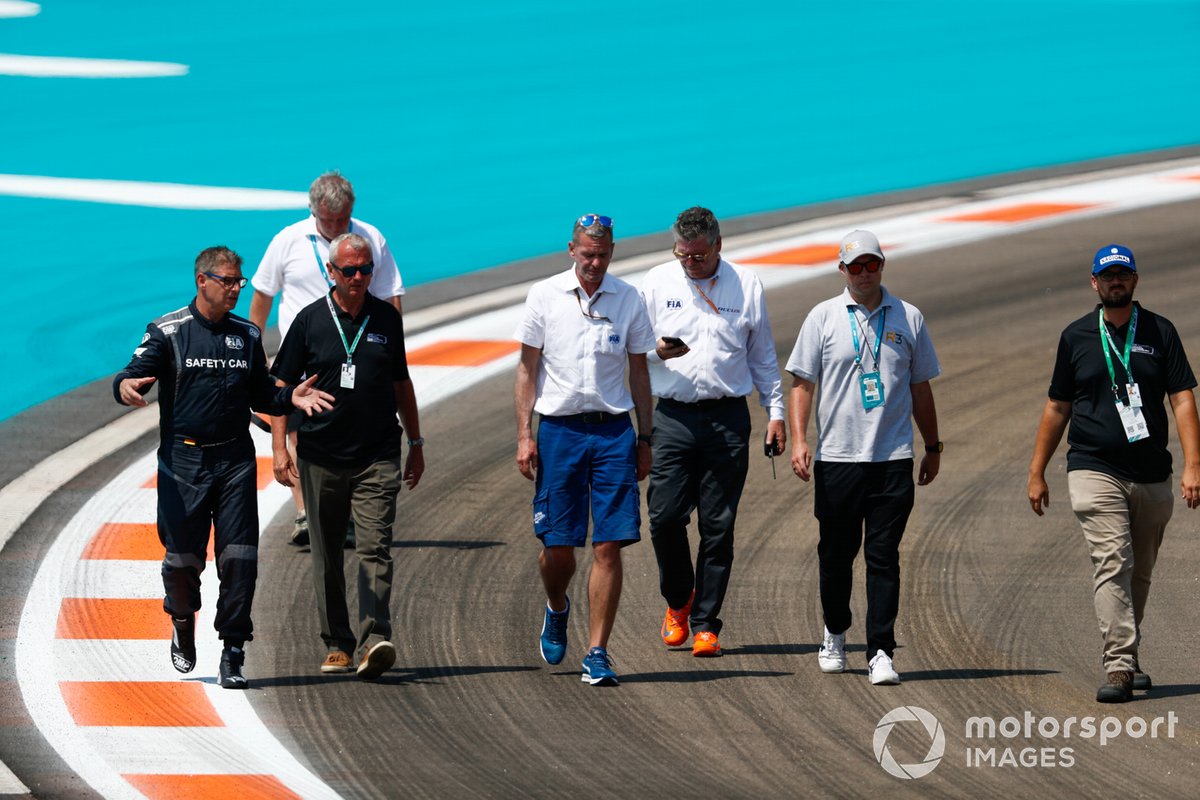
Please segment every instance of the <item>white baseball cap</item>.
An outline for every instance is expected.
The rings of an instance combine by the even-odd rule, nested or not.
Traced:
[[[884,261],[884,257],[878,238],[871,232],[864,230],[854,230],[842,238],[839,254],[841,263],[846,264],[863,255],[873,255]]]

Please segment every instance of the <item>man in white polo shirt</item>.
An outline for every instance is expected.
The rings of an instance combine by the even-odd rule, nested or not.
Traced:
[[[638,481],[645,478],[651,467],[651,401],[646,355],[656,344],[641,298],[630,284],[606,273],[613,254],[612,219],[587,213],[575,222],[569,250],[574,266],[531,287],[523,316],[513,336],[522,343],[514,390],[518,437],[517,466],[524,476],[536,482],[533,510],[534,532],[544,545],[538,561],[547,599],[540,641],[541,656],[549,664],[559,664],[565,655],[570,607],[568,588],[576,568],[575,549],[587,543],[589,510],[592,521],[593,562],[588,585],[589,647],[583,662],[582,680],[592,685],[617,685],[618,679],[607,650],[622,587],[621,547],[640,540]],[[535,437],[532,420],[534,410],[541,416]],[[636,409],[638,435],[628,416]],[[629,370],[628,389],[625,380],[626,364]]]
[[[719,222],[709,209],[694,206],[679,214],[672,228],[675,260],[651,269],[640,288],[658,341],[649,365],[653,395],[659,398],[654,415],[654,464],[649,480],[647,500],[651,536],[659,569],[660,591],[668,606],[660,634],[667,646],[680,646],[694,631],[693,657],[720,657],[721,610],[728,585],[734,554],[734,525],[749,465],[751,421],[747,398],[754,388],[768,417],[765,439],[773,454],[783,454],[786,440],[781,379],[762,284],[753,272],[722,258]],[[694,568],[686,529],[693,509],[697,517],[698,548]]]
[[[249,319],[265,333],[267,320],[276,296],[282,291],[278,322],[281,341],[285,337],[292,322],[301,309],[329,293],[333,283],[325,268],[329,258],[329,245],[334,238],[348,232],[362,236],[370,243],[374,270],[368,290],[371,294],[390,303],[400,312],[404,287],[396,263],[384,237],[374,226],[352,217],[355,196],[350,182],[335,170],[320,175],[309,188],[310,216],[283,229],[272,239],[251,281],[254,291],[249,312]],[[292,490],[297,516],[291,539],[294,545],[307,545],[309,536],[303,499],[297,486]],[[289,420],[288,442],[294,460],[299,416],[294,414]]]
[[[822,672],[837,673],[846,670],[845,637],[852,620],[850,605],[854,561],[860,548],[864,550],[867,592],[866,640],[870,683],[877,685],[899,684],[900,678],[893,665],[900,586],[899,546],[914,501],[912,427],[914,418],[926,444],[917,482],[925,486],[938,475],[942,450],[930,381],[942,372],[920,310],[888,293],[881,281],[885,260],[878,239],[869,231],[855,230],[842,239],[839,268],[847,284],[841,295],[816,305],[804,322],[785,369],[795,377],[791,391],[792,469],[804,482],[815,476],[814,511],[819,523],[819,583],[825,630],[817,661]],[[806,434],[817,385],[817,451],[810,450]]]

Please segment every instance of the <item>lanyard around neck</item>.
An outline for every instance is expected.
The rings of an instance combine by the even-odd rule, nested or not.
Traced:
[[[862,373],[862,364],[863,344],[860,344],[857,319],[853,307],[848,306],[847,308],[855,352],[855,365]],[[886,306],[880,310],[880,321],[878,325],[876,340],[873,354],[872,354],[875,372],[879,370],[879,357],[880,353],[886,314]]]
[[[1117,383],[1110,350],[1117,355],[1119,360],[1125,371],[1127,382],[1134,383],[1131,367],[1131,355],[1138,318],[1138,309],[1136,304],[1133,309],[1127,332],[1123,353],[1117,350],[1117,346],[1108,332],[1102,307],[1098,312],[1098,323],[1102,347],[1113,391],[1117,393]]]
[[[698,281],[690,278],[689,282],[695,290],[715,313],[719,314],[720,312],[718,308],[710,298],[700,286]],[[710,292],[714,287],[718,276],[714,274],[710,281],[709,286]]]
[[[352,363],[352,355],[369,323],[370,316],[367,315],[360,327],[357,334],[354,339],[353,343],[348,344],[347,339],[343,330],[331,297],[327,294],[326,299],[333,321],[340,337],[347,355],[346,364]]]
[[[333,283],[328,274],[325,268],[324,261],[321,257],[317,245],[317,236],[311,233],[308,237],[313,250],[314,256],[320,271],[328,286],[332,287]],[[353,221],[348,226],[347,232],[353,232]]]

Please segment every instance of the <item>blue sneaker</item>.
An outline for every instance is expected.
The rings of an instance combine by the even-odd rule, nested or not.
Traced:
[[[567,628],[571,607],[569,597],[567,597],[567,608],[561,612],[553,612],[547,604],[545,613],[544,622],[540,637],[540,651],[543,658],[549,665],[556,665],[562,662],[565,655],[567,644]]]
[[[611,666],[612,660],[605,648],[593,647],[589,651],[582,664],[582,682],[588,683],[594,686],[616,686],[618,682],[617,675]]]

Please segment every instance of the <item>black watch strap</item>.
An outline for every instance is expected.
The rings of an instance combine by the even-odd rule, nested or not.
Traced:
[[[944,444],[942,441],[938,441],[932,445],[926,444],[925,447],[925,452],[931,454],[941,454],[944,450]]]
[[[639,434],[637,438],[639,442],[644,442],[650,445],[654,444],[652,435],[648,434]]]

